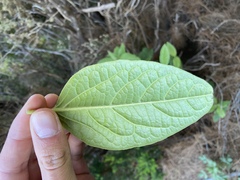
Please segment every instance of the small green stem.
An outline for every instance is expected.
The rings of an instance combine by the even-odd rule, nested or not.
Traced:
[[[27,109],[26,114],[30,115],[36,110],[28,110]]]

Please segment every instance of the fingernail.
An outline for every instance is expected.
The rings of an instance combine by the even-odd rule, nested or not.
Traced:
[[[40,111],[33,113],[31,117],[31,122],[33,126],[33,128],[36,134],[41,138],[46,138],[51,137],[57,134],[59,130],[59,128],[56,117],[54,114],[48,111]]]

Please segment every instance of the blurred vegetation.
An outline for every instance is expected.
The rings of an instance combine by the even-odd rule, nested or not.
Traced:
[[[69,78],[70,74],[69,64],[65,59],[70,59],[69,55],[63,52],[66,48],[68,41],[65,35],[67,33],[60,28],[57,28],[49,24],[38,22],[44,20],[44,17],[39,17],[37,21],[30,13],[26,13],[29,11],[27,4],[15,4],[8,1],[4,1],[1,8],[2,13],[0,31],[0,45],[1,53],[0,55],[1,59],[0,64],[1,62],[0,74],[3,88],[1,88],[1,101],[5,101],[5,97],[10,101],[21,102],[23,98],[32,93],[36,93],[59,92],[65,81]]]
[[[232,163],[232,158],[228,156],[226,157],[221,157],[219,161],[217,162],[211,159],[210,159],[204,155],[203,155],[199,157],[199,158],[206,167],[202,170],[201,171],[198,175],[199,178],[205,180],[211,179],[216,180],[222,180],[233,179],[239,177],[240,174],[236,172],[231,173]]]
[[[145,147],[138,148],[122,151],[109,151],[94,158],[92,157],[93,153],[89,153],[86,157],[89,163],[90,170],[93,174],[96,180],[111,179],[122,180],[137,180],[156,179],[160,180],[164,177],[161,169],[158,164],[161,158],[161,153],[162,153],[161,149],[157,146],[147,146]]]

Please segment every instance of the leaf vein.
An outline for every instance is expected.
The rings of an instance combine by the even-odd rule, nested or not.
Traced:
[[[175,99],[163,100],[157,101],[141,102],[137,102],[125,104],[106,105],[96,106],[90,106],[72,107],[66,107],[68,108],[63,107],[59,108],[55,107],[52,109],[56,112],[72,111],[81,110],[89,110],[98,109],[109,108],[124,107],[140,105],[145,105],[155,103],[153,104],[160,103],[164,103],[175,102],[184,100],[188,100],[191,99],[204,97],[211,96],[211,94],[206,94],[202,95],[199,95],[190,97],[186,97]]]
[[[88,125],[87,124],[80,121],[74,119],[70,119],[66,116],[61,113],[58,113],[58,114],[66,119],[68,119],[70,121],[74,122],[74,123],[83,125],[87,126],[93,130],[94,131],[96,131],[101,134],[103,133],[100,133],[105,131],[98,131],[98,129],[96,129]],[[90,118],[94,121],[100,126],[101,126],[105,129],[113,133],[114,134],[118,135],[119,136],[132,136],[132,134],[128,135],[122,135],[117,133],[113,131],[109,128],[108,128],[105,126],[101,124],[92,117],[92,115],[88,112]]]
[[[141,126],[151,128],[159,128],[157,129],[162,128],[169,128],[167,127],[155,126],[147,125],[139,124],[131,122],[130,120],[120,113],[115,109],[113,107],[113,111],[115,112],[123,118],[130,123],[134,125],[134,127],[137,126]]]
[[[121,73],[125,71],[124,69],[119,71],[118,72],[109,78],[106,79],[106,80],[99,83],[91,87],[90,87],[84,91],[76,95],[76,96],[63,106],[64,107],[68,106],[71,102],[78,98],[80,98],[78,97],[82,95],[82,94],[92,90],[92,89],[97,87],[103,84],[108,81],[112,81],[110,80],[114,78],[117,76]]]
[[[173,116],[168,114],[154,104],[153,103],[154,108],[155,108],[160,111],[167,116],[171,117],[172,118],[190,118],[193,116]]]
[[[135,81],[139,80],[137,79],[139,78],[145,74],[149,71],[153,71],[151,70],[147,70],[143,72],[138,76],[134,79],[130,81],[125,84],[123,85],[125,86],[123,86],[116,92],[114,97],[112,98],[112,102],[109,104],[112,104],[115,98],[121,90],[127,86],[128,85],[134,82]]]

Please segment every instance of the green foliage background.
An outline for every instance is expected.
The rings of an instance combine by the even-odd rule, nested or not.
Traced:
[[[142,180],[149,179],[157,179],[161,180],[163,177],[162,171],[158,164],[160,159],[161,159],[161,155],[162,151],[156,146],[149,146],[129,150],[121,151],[110,151],[106,152],[97,158],[92,158],[89,153],[86,157],[89,162],[90,170],[94,175],[97,180],[109,179],[113,178],[117,180],[133,179],[131,180],[138,179]]]

